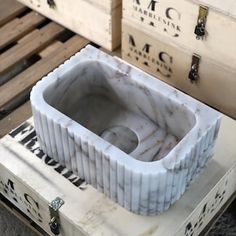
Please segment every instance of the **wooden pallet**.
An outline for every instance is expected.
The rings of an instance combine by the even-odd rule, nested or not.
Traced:
[[[0,0],[0,71],[0,93],[1,97],[0,102],[0,119],[2,119],[8,114],[20,105],[29,99],[29,93],[32,87],[37,81],[90,42],[84,38],[78,35],[75,35],[64,28],[16,2],[12,0]],[[0,137],[6,133],[1,131]]]

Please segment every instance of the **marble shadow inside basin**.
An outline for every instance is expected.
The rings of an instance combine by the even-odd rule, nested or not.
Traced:
[[[47,103],[105,140],[136,159],[143,161],[154,161],[159,160],[168,154],[192,128],[195,123],[195,117],[192,112],[182,105],[164,95],[156,89],[149,88],[145,84],[132,78],[127,77],[127,75],[102,62],[90,60],[79,64],[62,76],[57,78],[44,92],[44,98]]]

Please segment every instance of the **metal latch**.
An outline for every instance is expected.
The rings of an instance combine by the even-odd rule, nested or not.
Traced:
[[[64,201],[60,198],[58,197],[55,199],[50,203],[49,204],[50,217],[51,217],[49,224],[51,230],[54,235],[58,235],[60,234],[60,230],[59,215],[59,210],[64,203]]]
[[[204,38],[206,35],[206,24],[208,11],[208,7],[204,6],[200,6],[199,11],[198,19],[197,21],[197,25],[196,25],[194,33],[196,34],[196,39],[204,39]]]
[[[53,0],[47,0],[47,4],[48,4],[50,8],[55,9],[56,7],[55,1]]]
[[[191,82],[194,82],[198,80],[199,78],[199,72],[198,74],[200,59],[202,58],[197,54],[193,54],[192,59],[191,67],[188,77]]]

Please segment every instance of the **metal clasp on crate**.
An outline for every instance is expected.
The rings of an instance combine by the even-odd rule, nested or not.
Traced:
[[[196,82],[199,78],[199,74],[198,69],[199,71],[199,65],[201,57],[197,54],[193,54],[192,59],[191,67],[188,77],[191,82]]]
[[[58,235],[60,234],[59,211],[59,210],[64,203],[64,201],[60,198],[58,197],[51,202],[49,204],[50,217],[51,217],[49,224],[51,230],[54,235]]]
[[[196,39],[204,39],[204,38],[206,35],[206,24],[208,11],[208,7],[204,6],[200,6],[199,9],[199,13],[196,27],[195,28],[194,32],[196,35]]]
[[[47,0],[47,4],[48,4],[50,8],[55,9],[56,7],[55,1],[53,0]]]

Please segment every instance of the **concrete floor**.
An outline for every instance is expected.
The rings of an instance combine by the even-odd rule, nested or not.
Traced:
[[[27,227],[21,222],[13,215],[8,212],[7,210],[0,206],[0,236],[37,236],[37,234]],[[208,235],[211,236],[236,236],[236,200],[227,211],[222,215]]]
[[[236,236],[236,218],[231,213],[227,212],[226,213],[222,215],[222,216],[216,223],[211,231],[210,230],[209,236]]]
[[[236,236],[236,199],[231,205],[227,211],[223,214],[215,224],[208,236]]]
[[[4,208],[0,206],[0,235],[3,236],[38,236],[34,232],[19,221],[15,216],[11,214]]]

